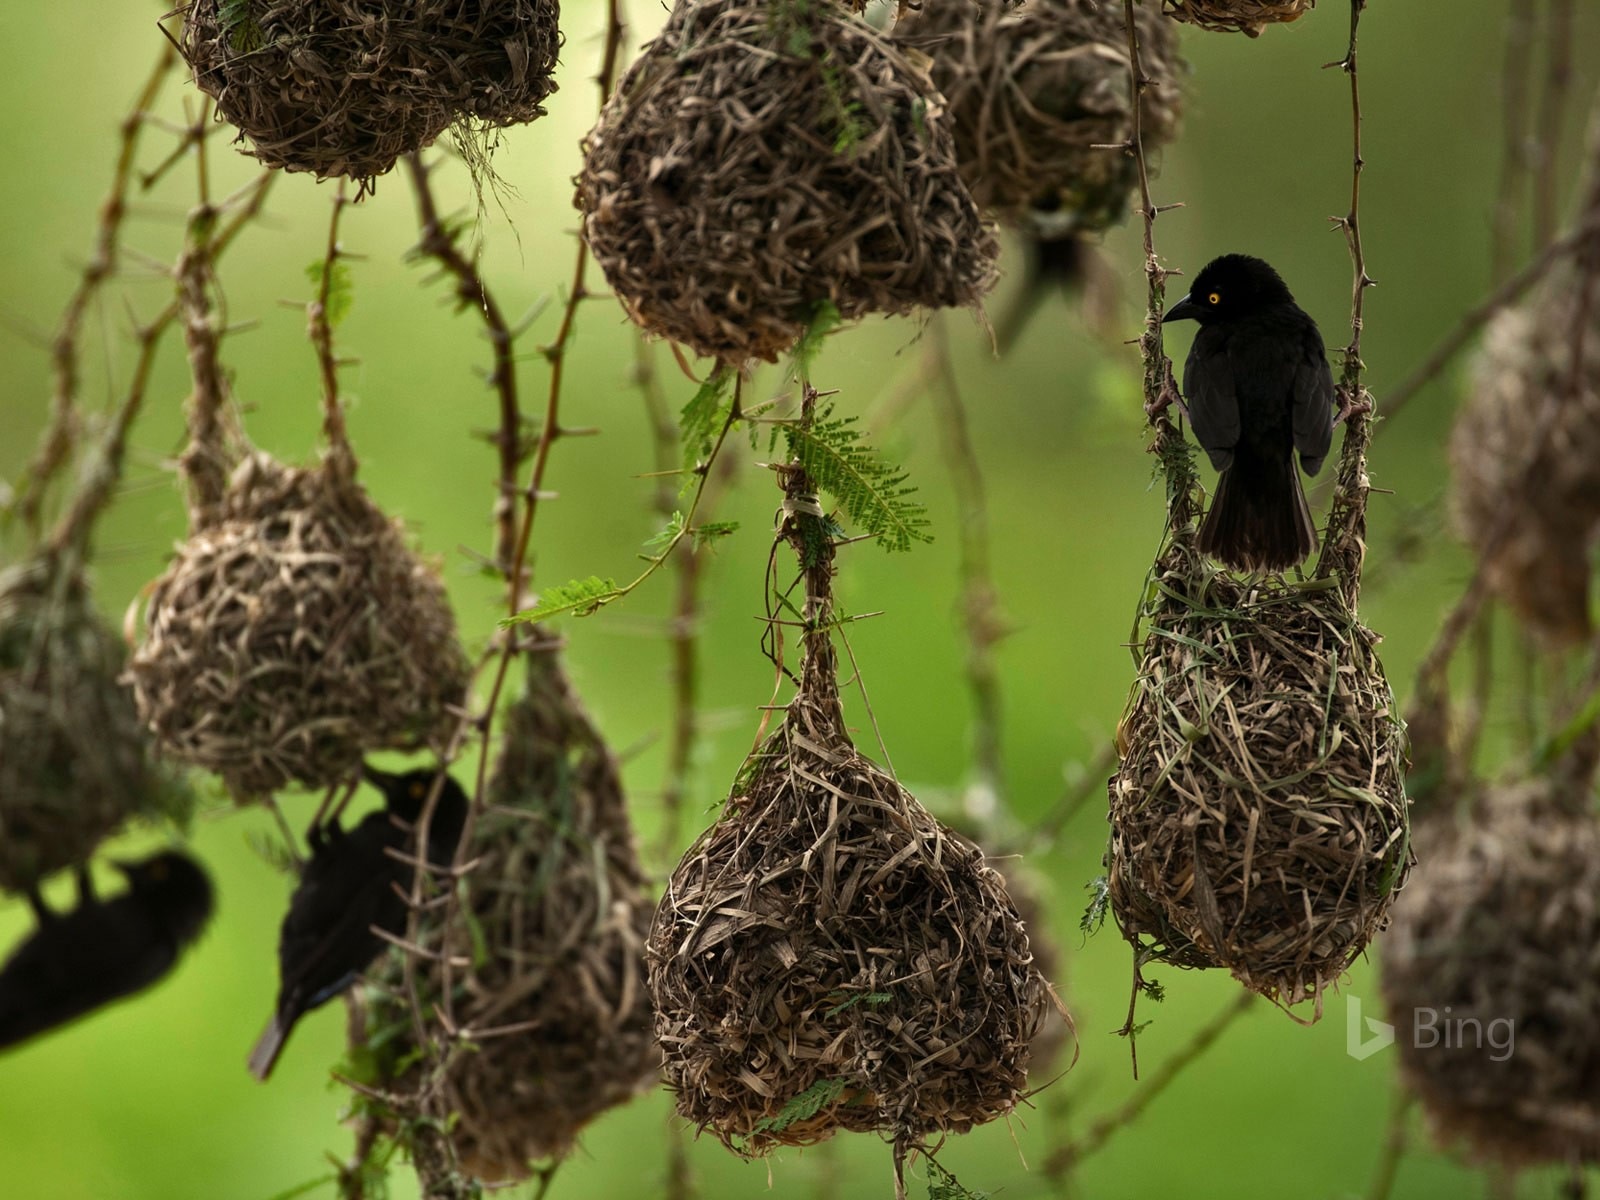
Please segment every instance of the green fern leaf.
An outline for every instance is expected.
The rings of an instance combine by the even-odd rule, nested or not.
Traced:
[[[537,605],[500,621],[501,627],[543,621],[559,615],[570,614],[581,616],[588,615],[619,595],[620,591],[614,580],[592,576],[586,579],[573,581],[544,590]]]
[[[842,1078],[825,1078],[817,1081],[787,1102],[777,1115],[759,1120],[753,1128],[752,1133],[779,1132],[800,1121],[808,1120],[824,1109],[834,1104],[846,1088],[846,1080]]]
[[[325,314],[330,328],[337,328],[351,309],[354,298],[353,278],[347,264],[336,258],[328,281]],[[306,275],[313,285],[315,296],[321,296],[323,287],[323,277],[326,261],[319,260],[308,265],[305,270]]]
[[[734,372],[719,366],[684,407],[679,417],[685,469],[691,471],[709,457],[729,412]],[[692,473],[686,487],[693,485],[694,479]]]
[[[912,499],[917,489],[907,484],[907,474],[883,459],[864,442],[855,417],[834,418],[831,407],[819,409],[809,429],[797,424],[784,427],[789,451],[816,483],[842,506],[852,521],[890,551],[907,551],[913,541],[931,542],[925,506]]]
[[[793,352],[794,376],[804,381],[810,378],[810,370],[827,336],[841,324],[842,317],[837,307],[831,301],[823,300],[816,303],[806,330],[797,343]]]

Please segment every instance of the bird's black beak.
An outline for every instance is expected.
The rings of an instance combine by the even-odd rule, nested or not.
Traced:
[[[1178,320],[1197,319],[1203,311],[1201,306],[1193,301],[1189,295],[1186,295],[1169,309],[1162,317],[1162,324]]]

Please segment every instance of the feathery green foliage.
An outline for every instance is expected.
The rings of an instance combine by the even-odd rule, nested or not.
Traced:
[[[1079,923],[1080,930],[1087,935],[1095,934],[1102,928],[1109,911],[1110,899],[1109,878],[1102,874],[1084,886],[1091,894],[1091,899]]]
[[[835,417],[831,406],[820,407],[808,429],[797,423],[783,427],[790,456],[798,461],[820,489],[830,495],[862,531],[873,536],[889,551],[908,551],[913,541],[931,542],[925,506],[912,499],[917,489],[907,484],[908,473],[885,461],[864,441],[855,417]]]
[[[694,486],[694,469],[709,457],[727,420],[732,405],[732,386],[736,373],[720,364],[684,407],[680,415],[680,430],[684,454],[684,468],[691,473],[685,487]]]
[[[827,1078],[819,1080],[787,1102],[777,1115],[759,1120],[753,1128],[753,1133],[779,1132],[800,1121],[807,1120],[834,1103],[845,1090],[846,1080],[842,1078]]]
[[[589,614],[617,595],[619,590],[614,579],[603,579],[591,575],[588,579],[575,580],[543,590],[538,604],[501,621],[501,627],[541,621],[560,615],[571,614],[581,616]]]
[[[353,279],[347,263],[340,259],[335,259],[328,277],[325,315],[330,328],[337,328],[352,307],[354,298]],[[327,264],[320,259],[307,265],[304,272],[313,285],[315,295],[321,296],[324,271]]]
[[[265,41],[263,32],[251,13],[251,0],[220,0],[218,8],[218,21],[222,31],[228,40],[229,47],[236,53],[247,53],[261,48]]]

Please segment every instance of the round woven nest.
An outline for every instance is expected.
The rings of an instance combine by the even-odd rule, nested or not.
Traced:
[[[0,891],[24,892],[53,872],[86,862],[101,841],[133,816],[180,815],[187,798],[156,766],[150,741],[139,723],[130,694],[119,681],[125,655],[121,639],[94,609],[84,578],[47,553],[0,572]]]
[[[1163,10],[1174,20],[1195,25],[1208,30],[1223,32],[1242,32],[1251,38],[1258,37],[1267,25],[1296,21],[1315,6],[1316,0],[1161,0]]]
[[[438,919],[426,915],[418,939],[429,952],[452,955],[459,964],[447,980],[437,957],[419,962],[417,984],[425,1013],[451,988],[453,1025],[479,1045],[447,1055],[445,1068],[422,1079],[414,1068],[398,1082],[403,1105],[448,1122],[449,1136],[463,1171],[485,1181],[525,1180],[536,1161],[563,1158],[592,1119],[655,1084],[660,1070],[644,976],[644,945],[654,904],[646,894],[616,761],[565,677],[554,641],[540,639],[526,653],[526,692],[504,713],[504,742],[465,859],[473,864],[462,886],[469,919],[455,918],[445,931]],[[390,958],[373,1005],[374,1024],[393,1026],[382,1056],[392,1066],[413,1061],[415,1042],[399,953]]]
[[[1487,789],[1465,813],[1435,812],[1417,823],[1424,859],[1397,905],[1380,957],[1380,982],[1396,1032],[1402,1079],[1420,1097],[1438,1139],[1479,1160],[1509,1164],[1600,1162],[1600,819],[1593,810],[1593,788],[1533,779]]]
[[[1577,390],[1571,390],[1573,353],[1571,339],[1576,299],[1572,273],[1566,272],[1525,307],[1500,313],[1489,327],[1473,393],[1461,412],[1450,439],[1454,515],[1463,538],[1481,554],[1490,554],[1490,584],[1524,621],[1554,644],[1586,642],[1591,632],[1589,551],[1600,528],[1600,316],[1590,325]],[[1548,442],[1535,445],[1547,398],[1560,397]],[[1527,465],[1543,447],[1540,464],[1530,476]]]
[[[293,781],[314,788],[351,778],[369,751],[442,748],[457,723],[470,671],[439,577],[408,548],[401,526],[384,515],[358,486],[350,459],[337,453],[312,469],[291,468],[256,452],[240,461],[219,504],[182,545],[165,573],[155,582],[146,614],[146,634],[128,669],[141,716],[171,756],[216,772],[241,800],[271,792]]]
[[[1142,956],[1184,967],[1226,967],[1247,987],[1286,1007],[1311,999],[1320,1017],[1321,996],[1385,924],[1390,903],[1410,868],[1404,730],[1375,649],[1376,637],[1352,617],[1341,589],[1203,575],[1176,545],[1158,560],[1148,603],[1141,663],[1118,733],[1121,764],[1110,782],[1109,895],[1118,924]]]
[[[557,87],[552,76],[561,45],[558,0],[497,0],[493,4],[452,0],[194,0],[183,7],[179,45],[199,87],[216,100],[219,114],[238,128],[252,155],[274,168],[362,180],[385,173],[403,155],[422,149],[453,125],[483,130],[527,122],[544,113],[543,102]]]
[[[931,55],[933,80],[945,97],[962,176],[980,207],[1010,224],[1025,224],[1053,237],[1102,231],[1124,218],[1130,192],[1137,186],[1137,160],[1113,146],[1132,140],[1127,43],[1122,7],[1093,0],[1031,0],[1017,7],[975,0],[928,0],[895,27],[894,40]],[[1142,68],[1151,82],[1141,101],[1141,140],[1147,152],[1166,144],[1175,135],[1183,102],[1178,80],[1183,68],[1175,29],[1149,4],[1135,9]]]
[[[831,0],[680,0],[662,33],[627,72],[584,144],[585,162],[576,182],[585,238],[632,320],[653,333],[724,361],[774,360],[794,344],[825,303],[846,319],[976,303],[994,282],[998,244],[959,177],[953,145],[930,80],[880,34]]]

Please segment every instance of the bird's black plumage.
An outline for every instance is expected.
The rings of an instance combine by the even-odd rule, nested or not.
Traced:
[[[1220,475],[1215,496],[1199,533],[1198,548],[1230,567],[1245,571],[1285,571],[1301,562],[1316,549],[1316,530],[1294,460],[1297,451],[1304,471],[1316,475],[1330,450],[1334,420],[1334,385],[1320,332],[1273,268],[1260,259],[1234,253],[1214,259],[1194,278],[1189,294],[1167,311],[1162,321],[1195,319],[1200,325],[1185,366],[1184,389],[1194,434]]]
[[[414,825],[421,816],[439,773],[429,768],[394,776],[368,767],[365,776],[385,794],[385,808],[369,814],[347,832],[335,820],[313,828],[307,835],[311,852],[281,927],[279,945],[280,989],[274,1014],[249,1059],[250,1070],[259,1079],[267,1079],[299,1017],[346,991],[386,946],[375,928],[397,935],[405,931],[413,868],[393,855],[409,853]],[[464,827],[468,808],[467,795],[445,774],[430,822],[427,858],[437,867],[449,866]]]
[[[97,899],[86,885],[87,873],[80,873],[80,900],[74,910],[57,914],[32,896],[39,926],[0,967],[0,1047],[12,1046],[142,990],[163,978],[175,965],[184,949],[197,938],[212,913],[213,891],[207,875],[191,858],[169,850],[139,862],[113,864],[128,878],[128,890],[110,899]]]

